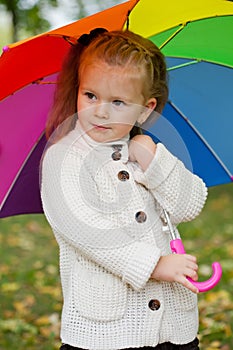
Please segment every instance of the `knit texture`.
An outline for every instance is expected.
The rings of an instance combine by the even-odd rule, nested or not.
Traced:
[[[143,173],[137,163],[128,162],[128,140],[124,139],[114,143],[99,144],[90,139],[87,135],[83,135],[78,122],[77,127],[65,137],[47,150],[43,158],[42,169],[41,195],[45,215],[53,230],[60,248],[60,270],[64,301],[62,314],[61,333],[62,342],[85,349],[108,350],[148,346],[154,346],[160,343],[169,341],[176,344],[184,344],[194,340],[198,330],[197,296],[177,283],[158,282],[149,278],[161,255],[171,254],[169,243],[170,237],[162,229],[161,213],[163,208],[167,209],[174,224],[193,219],[201,210],[206,199],[207,191],[202,180],[188,171],[179,160],[172,155],[162,144],[158,144],[156,153],[148,169]],[[153,299],[159,300],[159,307],[156,311],[149,308],[149,302]],[[121,159],[113,160],[112,153],[120,147]]]

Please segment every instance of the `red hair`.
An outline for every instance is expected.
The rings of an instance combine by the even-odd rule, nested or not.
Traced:
[[[77,99],[79,84],[79,77],[86,60],[94,59],[102,60],[106,63],[113,66],[119,66],[137,69],[142,72],[145,79],[145,92],[148,98],[154,97],[158,101],[155,110],[160,113],[162,110],[167,100],[168,94],[166,66],[164,57],[156,45],[149,40],[129,31],[114,31],[112,32],[105,32],[101,33],[91,40],[89,44],[85,46],[78,42],[77,44],[71,47],[65,60],[59,75],[52,109],[50,113],[46,127],[46,134],[47,138],[51,135],[54,130],[65,120],[73,115],[77,112]],[[71,124],[64,133],[65,134],[73,127]],[[72,119],[74,124],[74,117]]]

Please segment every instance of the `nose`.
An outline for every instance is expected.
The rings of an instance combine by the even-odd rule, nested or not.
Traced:
[[[109,117],[109,104],[107,103],[98,103],[95,107],[95,116],[97,116],[99,118],[108,119]]]

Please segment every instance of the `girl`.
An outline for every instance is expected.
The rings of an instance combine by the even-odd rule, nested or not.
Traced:
[[[153,43],[129,31],[108,32],[102,29],[97,29],[88,34],[83,35],[71,49],[61,72],[56,92],[54,104],[47,127],[48,138],[59,125],[59,133],[54,135],[52,144],[45,153],[42,165],[41,195],[45,214],[53,230],[60,248],[60,270],[64,301],[61,328],[62,349],[82,349],[105,350],[151,347],[155,349],[198,349],[197,333],[198,329],[197,289],[188,281],[187,276],[197,281],[197,267],[196,258],[190,255],[171,254],[168,235],[163,229],[163,208],[168,212],[174,225],[191,220],[200,213],[208,193],[202,180],[185,169],[184,165],[161,144],[155,144],[150,137],[140,133],[139,127],[151,118],[155,112],[161,112],[167,100],[166,68],[163,55]]]

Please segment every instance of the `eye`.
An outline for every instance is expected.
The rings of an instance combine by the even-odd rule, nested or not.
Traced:
[[[125,102],[120,100],[115,100],[112,102],[115,106],[120,107],[125,105]]]
[[[97,99],[97,98],[93,93],[89,92],[85,92],[85,94],[83,95],[87,96],[88,99],[93,101]]]

